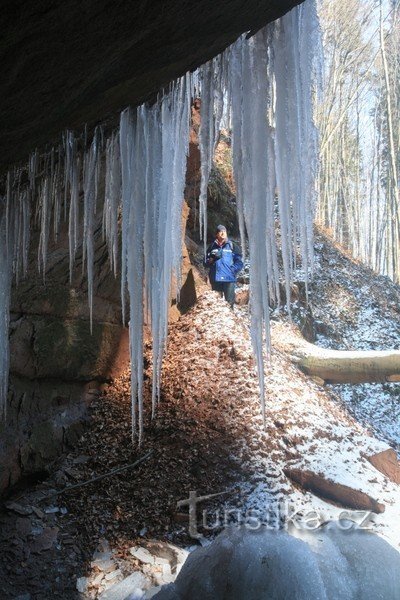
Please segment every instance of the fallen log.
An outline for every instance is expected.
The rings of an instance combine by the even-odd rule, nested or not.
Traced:
[[[307,375],[317,377],[328,383],[347,383],[400,382],[400,350],[376,351],[358,351],[336,350],[321,348],[304,340],[300,335],[286,329],[283,340],[279,332],[273,337],[274,345],[287,354],[292,361]]]
[[[400,381],[400,351],[339,351],[322,349],[315,346],[312,350],[303,356],[296,356],[297,365],[305,374],[317,376],[329,383],[351,383]]]

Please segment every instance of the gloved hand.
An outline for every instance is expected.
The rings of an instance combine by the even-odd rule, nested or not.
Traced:
[[[220,259],[222,256],[222,250],[220,249],[213,249],[210,253],[210,257],[215,261]]]

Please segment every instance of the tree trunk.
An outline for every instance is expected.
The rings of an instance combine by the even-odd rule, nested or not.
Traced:
[[[301,370],[307,374],[317,376],[327,382],[334,383],[351,383],[374,382],[400,381],[400,351],[343,351],[327,350],[314,347],[316,351],[296,360],[297,364]]]

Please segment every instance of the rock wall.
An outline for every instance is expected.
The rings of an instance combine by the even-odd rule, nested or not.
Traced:
[[[11,306],[10,343],[11,361],[7,420],[0,424],[0,494],[22,478],[39,476],[50,469],[54,460],[64,451],[73,446],[83,431],[89,416],[90,403],[103,384],[126,369],[129,362],[129,348],[128,331],[121,323],[120,277],[115,278],[110,270],[107,250],[101,234],[101,223],[99,219],[95,239],[93,326],[91,332],[87,293],[87,283],[82,266],[82,254],[78,254],[71,286],[69,280],[69,253],[67,233],[64,225],[57,241],[51,240],[48,255],[48,265],[45,278],[37,272],[38,230],[32,233],[30,264],[26,278],[14,287]],[[187,245],[182,241],[182,286],[179,299],[172,297],[169,318],[170,323],[175,321],[195,303],[199,292],[204,290],[205,284],[190,258]],[[197,137],[189,150],[186,197],[193,186],[193,180],[198,177],[193,155],[198,155]],[[185,232],[190,209],[185,201],[182,216],[182,231]],[[146,323],[145,338],[150,339],[150,332]],[[188,238],[188,244],[197,245]]]
[[[90,327],[86,280],[82,275],[82,257],[78,256],[73,283],[69,286],[68,247],[66,235],[63,231],[60,240],[49,249],[49,264],[45,280],[37,272],[36,261],[37,241],[34,235],[29,273],[25,280],[14,288],[11,307],[10,344],[11,361],[7,420],[0,427],[2,466],[0,477],[0,492],[14,484],[22,476],[28,476],[46,471],[58,454],[74,443],[82,431],[91,397],[110,376],[123,348],[127,330],[122,326],[119,293],[119,282],[109,271],[107,253],[99,231],[95,253],[94,321],[92,333]]]
[[[230,235],[237,238],[239,234],[239,229],[236,208],[236,198],[235,189],[227,182],[226,171],[232,179],[232,165],[227,163],[226,154],[231,160],[231,144],[226,135],[221,134],[216,150],[208,185],[207,198],[208,241],[212,241],[217,225],[221,222],[225,224]],[[190,211],[187,217],[187,230],[192,241],[199,245],[201,252],[203,243],[200,239],[199,222],[199,211],[198,200],[200,192],[201,174],[201,160],[198,137],[200,126],[201,99],[194,99],[191,113],[192,125],[190,134],[189,153],[187,167],[185,198]]]

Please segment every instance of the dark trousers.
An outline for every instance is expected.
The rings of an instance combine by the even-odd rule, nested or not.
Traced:
[[[235,300],[235,282],[217,282],[211,282],[212,289],[221,293],[221,295],[223,294],[225,299],[230,305],[233,308]]]

